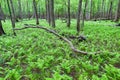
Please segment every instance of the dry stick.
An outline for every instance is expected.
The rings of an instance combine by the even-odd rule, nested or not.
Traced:
[[[25,27],[21,28],[17,28],[13,30],[21,30],[29,28],[39,28],[44,30],[55,35],[56,36],[68,43],[73,52],[83,54],[85,55],[90,54],[96,54],[101,52],[90,53],[86,52],[76,49],[71,41],[57,33],[53,30],[49,29],[45,27],[35,25],[29,24],[25,24]]]

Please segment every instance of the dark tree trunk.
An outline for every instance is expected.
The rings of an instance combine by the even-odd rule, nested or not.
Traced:
[[[115,17],[115,21],[118,22],[120,17],[120,0],[119,0],[117,9]]]
[[[100,8],[101,10],[100,6],[101,7],[99,3],[102,1],[98,0],[98,1],[97,5],[98,3],[97,9],[97,13],[95,19],[95,20],[100,17],[99,15],[100,13]]]
[[[39,9],[38,7],[39,11],[39,18],[41,18],[41,8],[40,10],[41,7],[39,3]]]
[[[93,9],[93,0],[91,0],[90,5],[90,19],[92,19],[92,15]]]
[[[27,16],[29,21],[30,19],[30,10],[29,7],[30,9],[29,5],[29,1],[27,1]]]
[[[48,22],[50,26],[51,23],[51,18],[50,14],[51,16],[50,11],[50,0],[45,0],[46,2],[46,19]]]
[[[45,0],[45,16],[46,14],[45,18],[47,21],[47,0]]]
[[[5,34],[5,33],[2,26],[2,21],[1,20],[5,19],[4,18],[4,14],[1,7],[1,5],[0,3],[0,36],[4,34]]]
[[[19,9],[18,14],[19,12],[19,19],[22,19],[22,13],[21,4],[21,0],[18,0],[18,5]]]
[[[102,0],[102,16],[104,19],[105,15],[105,0]]]
[[[12,0],[10,0],[10,2],[9,4],[9,0],[7,0],[8,7],[10,15],[12,26],[13,30],[13,34],[16,35],[14,28],[15,28],[15,18],[13,5]],[[11,7],[10,9],[10,5],[11,3]]]
[[[4,34],[5,34],[5,33],[2,27],[2,23],[0,19],[0,36]]]
[[[13,5],[13,1],[11,0],[10,1],[10,5],[12,13],[12,16],[15,22],[19,22],[15,14],[15,10]]]
[[[39,25],[39,20],[37,10],[37,5],[35,0],[33,0],[34,13],[35,13],[36,21],[36,25]]]
[[[86,10],[88,2],[88,0],[86,0],[85,5],[84,11],[83,14],[82,26],[83,28],[84,26],[84,22],[86,14]]]
[[[80,17],[81,13],[82,9],[81,11],[82,7],[82,0],[79,0],[78,10],[77,17],[77,34],[79,34],[80,30]]]
[[[108,19],[112,19],[112,11],[113,5],[113,1],[111,0],[110,5],[108,16]]]
[[[51,18],[51,23],[52,27],[55,27],[55,22],[54,9],[54,0],[50,0],[50,12],[51,16],[50,14]]]
[[[70,27],[71,22],[70,11],[70,0],[68,0],[68,15],[67,26]]]

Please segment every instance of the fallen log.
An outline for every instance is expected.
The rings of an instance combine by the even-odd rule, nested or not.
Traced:
[[[73,44],[70,40],[63,36],[62,36],[53,30],[49,29],[45,27],[40,26],[31,24],[23,24],[26,26],[22,28],[16,28],[13,30],[21,30],[29,28],[39,28],[44,30],[55,35],[56,36],[68,43],[73,52],[83,54],[85,55],[90,54],[96,54],[101,52],[99,51],[100,52],[91,53],[93,52],[90,53],[76,49]]]

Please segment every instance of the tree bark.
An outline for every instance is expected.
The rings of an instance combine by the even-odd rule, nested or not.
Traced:
[[[48,22],[50,26],[51,23],[51,18],[50,14],[51,16],[50,11],[50,0],[45,0],[46,8],[46,19]]]
[[[30,11],[29,7],[30,9],[29,2],[30,1],[26,1],[27,5],[26,4],[27,8],[27,17],[29,21],[30,19]]]
[[[80,17],[82,9],[82,0],[79,0],[78,10],[77,19],[77,34],[79,34],[80,30]]]
[[[4,34],[5,34],[5,33],[2,26],[2,21],[0,19],[0,36]]]
[[[84,12],[83,12],[82,28],[84,27],[84,20],[85,20],[85,16],[86,16],[86,8],[87,8],[88,0],[86,0],[86,2],[85,2],[85,8],[84,8]],[[83,30],[83,29],[82,30]]]
[[[113,1],[111,0],[110,5],[108,16],[108,19],[112,19],[112,11],[113,5]]]
[[[120,17],[120,0],[119,0],[117,9],[115,17],[115,22],[118,22]]]
[[[67,26],[70,27],[71,22],[71,18],[70,15],[71,17],[70,12],[70,0],[68,0],[68,15]]]
[[[15,36],[16,34],[14,29],[15,27],[15,17],[13,5],[12,0],[10,0],[10,2],[9,4],[9,0],[7,0],[8,7],[10,15],[12,25],[13,33]],[[11,2],[11,7],[10,9],[10,4]]]
[[[106,17],[105,16],[105,0],[102,0],[102,18]]]
[[[50,14],[51,18],[51,23],[52,27],[55,27],[55,22],[54,9],[54,0],[50,0],[50,12],[51,16]]]
[[[19,12],[19,19],[22,19],[22,11],[21,4],[21,0],[18,0],[18,5],[19,9],[18,14]]]
[[[33,0],[34,13],[35,13],[36,21],[36,25],[39,25],[39,21],[37,9],[37,5],[35,0]]]
[[[92,15],[93,9],[93,0],[91,0],[90,5],[90,19],[92,19]]]
[[[39,3],[39,9],[38,7],[39,13],[39,18],[41,18],[41,5]]]

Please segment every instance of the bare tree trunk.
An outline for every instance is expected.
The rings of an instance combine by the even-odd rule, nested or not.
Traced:
[[[0,36],[4,34],[5,34],[5,33],[2,27],[2,23],[0,19]]]
[[[92,13],[93,9],[92,8],[93,4],[93,0],[91,0],[90,5],[90,19],[92,19]]]
[[[102,0],[102,16],[104,19],[105,15],[105,13],[104,15],[105,11],[105,0]]]
[[[50,12],[51,16],[50,14],[51,18],[51,23],[52,27],[55,27],[55,22],[54,9],[54,0],[50,0]]]
[[[47,7],[47,0],[45,0],[45,5],[46,13],[45,11],[46,17],[45,16],[46,20],[48,20],[47,17],[47,12],[48,14]]]
[[[83,28],[84,26],[84,22],[86,14],[86,10],[88,2],[88,0],[86,0],[85,5],[84,11],[83,14],[82,26]]]
[[[15,14],[15,10],[13,5],[13,1],[11,0],[10,0],[10,4],[12,15],[13,17],[15,22],[18,22],[18,20]]]
[[[18,5],[19,9],[18,14],[19,12],[19,19],[22,19],[22,13],[21,4],[21,0],[18,0]]]
[[[108,19],[112,19],[112,11],[113,5],[113,1],[111,0],[110,5],[108,16]]]
[[[30,10],[29,7],[30,9],[29,4],[28,2],[30,1],[27,1],[27,16],[30,21]]]
[[[77,34],[79,34],[80,30],[80,17],[81,13],[82,9],[81,11],[82,7],[82,0],[79,0],[78,10],[77,17]]]
[[[70,11],[70,0],[68,0],[68,17],[67,26],[70,27],[71,22]]]
[[[46,5],[46,19],[48,22],[50,26],[51,23],[51,18],[50,14],[51,16],[50,11],[50,0],[45,0],[46,2],[45,1]]]
[[[38,7],[39,11],[39,18],[41,18],[41,8],[40,10],[41,7],[39,3],[39,9]]]
[[[117,9],[115,17],[115,21],[118,22],[120,17],[120,0],[119,0]]]
[[[37,10],[37,5],[35,0],[33,0],[34,13],[35,13],[36,21],[36,25],[39,25],[39,20]]]
[[[97,13],[95,19],[99,18],[100,10],[100,3],[99,5],[100,1],[101,0],[98,0],[98,1],[97,5],[98,3],[97,9]]]
[[[4,14],[1,7],[1,3],[0,6],[0,36],[4,34],[5,34],[5,33],[2,26],[2,21],[1,21]]]
[[[15,28],[15,15],[13,5],[12,0],[10,0],[10,2],[9,4],[9,0],[7,0],[8,7],[10,15],[12,26],[13,30],[13,34],[16,35],[14,28]],[[10,9],[10,4],[11,2],[11,7]]]

